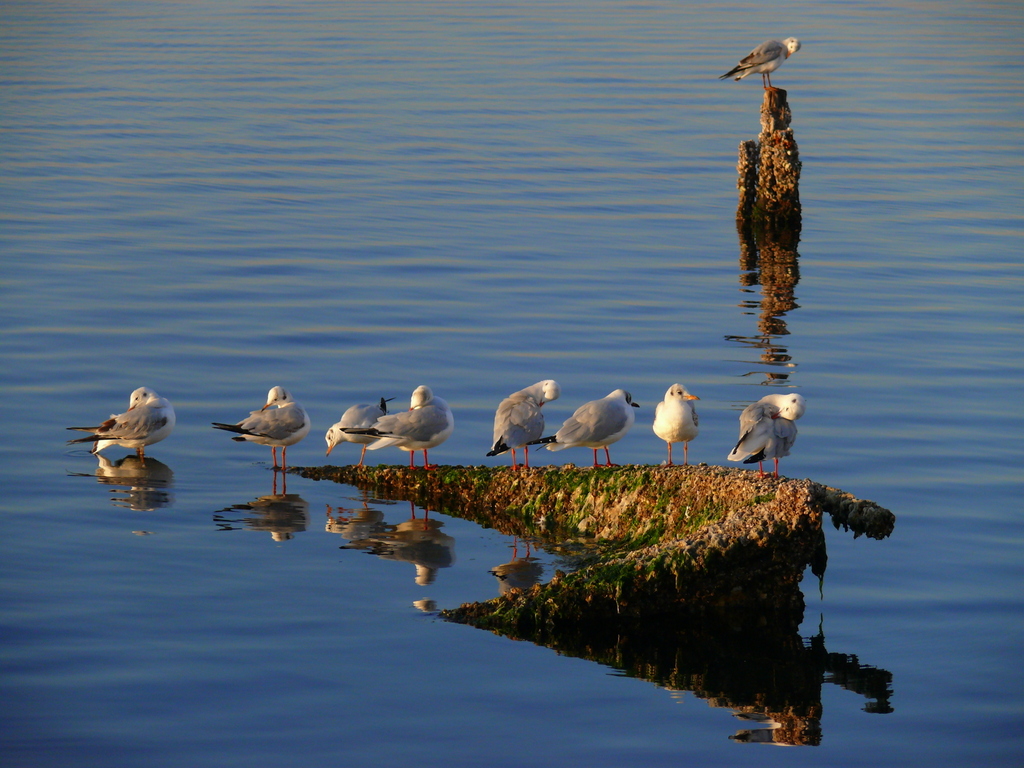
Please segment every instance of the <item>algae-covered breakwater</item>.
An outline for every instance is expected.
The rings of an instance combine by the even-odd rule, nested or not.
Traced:
[[[556,573],[550,582],[443,613],[446,618],[533,639],[548,630],[594,626],[626,628],[655,617],[662,625],[724,610],[729,614],[798,624],[804,611],[799,584],[807,564],[824,562],[823,514],[830,513],[835,523],[876,538],[887,536],[895,523],[891,511],[811,481],[759,477],[754,471],[710,466],[684,467],[633,466],[584,470],[571,465],[515,471],[507,468],[442,467],[430,472],[393,466],[296,467],[293,471],[309,479],[326,479],[367,489],[382,497],[405,499],[513,534],[555,542],[582,535],[595,538],[595,551],[571,574]]]

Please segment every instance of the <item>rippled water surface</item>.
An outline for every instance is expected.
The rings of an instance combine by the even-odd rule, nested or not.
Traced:
[[[0,10],[0,319],[5,399],[1,754],[4,766],[443,765],[1019,765],[1024,756],[1021,428],[1021,248],[1024,164],[1024,13],[1018,3],[833,3],[517,2],[14,2]],[[311,436],[288,451],[290,465],[324,464],[322,434],[347,406],[430,386],[453,406],[457,430],[430,458],[442,464],[486,464],[494,407],[505,394],[546,377],[560,381],[563,397],[544,408],[555,427],[578,405],[622,386],[642,405],[634,431],[611,449],[618,463],[660,463],[665,447],[649,430],[655,404],[676,380],[698,395],[701,430],[690,459],[721,465],[735,440],[738,409],[770,391],[800,391],[809,405],[784,473],[828,483],[894,510],[898,525],[885,542],[828,530],[829,567],[822,591],[805,579],[804,648],[775,653],[753,638],[715,637],[707,646],[580,657],[443,622],[435,610],[495,596],[510,581],[549,578],[565,556],[435,511],[368,497],[353,488],[270,472],[268,449],[233,443],[208,423],[241,419],[277,384],[289,387],[314,420]],[[757,42],[794,35],[804,46],[772,79],[788,91],[802,162],[803,227],[795,248],[778,260],[752,260],[734,226],[736,145],[758,133],[759,83],[716,79]],[[142,470],[118,448],[102,463],[66,441],[65,429],[125,410],[129,392],[145,384],[174,401],[179,425]],[[815,736],[786,751],[745,743],[773,738],[767,726],[732,714],[765,693],[765,679],[795,668],[820,687]],[[589,462],[589,450],[533,454],[538,463]],[[403,463],[404,452],[368,453],[371,463]],[[330,460],[356,461],[357,448],[343,445]]]

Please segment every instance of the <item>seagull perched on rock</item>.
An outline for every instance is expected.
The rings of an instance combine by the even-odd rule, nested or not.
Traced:
[[[606,467],[616,466],[611,463],[608,446],[622,438],[632,426],[635,420],[634,408],[639,408],[638,404],[632,401],[630,393],[622,389],[616,389],[604,398],[586,403],[578,408],[571,417],[567,419],[555,435],[534,441],[530,444],[546,444],[548,450],[556,451],[571,447],[588,447],[594,450],[594,468],[598,467],[597,454],[598,449],[603,448],[606,454]]]
[[[801,48],[801,42],[792,36],[783,41],[773,40],[764,41],[739,62],[737,66],[723,75],[718,79],[726,79],[732,77],[738,81],[752,74],[761,74],[764,88],[773,88],[770,78],[770,73],[778,69],[786,59]]]
[[[310,430],[311,422],[305,410],[296,402],[285,388],[276,386],[269,390],[266,403],[261,409],[251,412],[249,416],[236,424],[212,423],[215,428],[233,432],[237,434],[232,440],[240,442],[246,441],[272,447],[274,469],[278,468],[276,447],[282,447],[282,457],[281,468],[286,469],[286,448],[304,439]]]
[[[555,380],[544,380],[510,395],[501,402],[495,414],[493,436],[493,448],[485,455],[493,456],[512,451],[512,468],[517,470],[516,450],[522,446],[524,453],[523,467],[529,469],[529,443],[541,437],[544,429],[544,418],[541,408],[547,402],[557,399],[560,395],[560,387]]]
[[[364,459],[367,446],[377,440],[377,436],[364,434],[352,434],[345,432],[345,428],[371,428],[376,421],[387,414],[387,404],[392,398],[386,399],[382,397],[378,404],[360,404],[352,406],[345,411],[339,421],[330,427],[325,436],[327,447],[326,455],[330,455],[332,451],[339,443],[348,442],[362,445],[358,466],[363,466]]]
[[[762,461],[773,459],[775,466],[774,477],[778,477],[778,458],[788,456],[797,436],[797,429],[795,423],[805,412],[805,398],[798,393],[767,395],[757,402],[746,407],[740,415],[740,434],[738,442],[727,458],[731,461],[759,464],[759,476],[764,476]]]
[[[90,436],[68,441],[69,444],[92,442],[91,453],[96,454],[114,445],[135,449],[138,457],[144,461],[144,447],[159,442],[166,438],[174,428],[176,420],[174,409],[169,401],[148,387],[139,387],[130,394],[129,408],[125,413],[114,415],[96,427],[72,427],[67,429],[94,433]]]
[[[684,446],[684,466],[688,464],[688,443],[699,434],[698,416],[694,407],[690,401],[699,400],[697,396],[690,394],[684,385],[676,383],[667,390],[664,400],[656,406],[653,430],[656,435],[667,442],[668,449],[668,466],[673,466],[672,455],[672,446],[674,442],[682,442]]]
[[[424,454],[424,469],[435,469],[437,465],[429,465],[428,450],[446,441],[454,429],[454,418],[448,405],[442,398],[435,396],[428,386],[419,386],[411,393],[410,410],[382,416],[369,428],[342,428],[347,434],[372,436],[378,439],[368,446],[368,450],[378,450],[385,447],[393,446],[410,452],[410,468],[415,468],[414,458],[416,450],[422,450]]]

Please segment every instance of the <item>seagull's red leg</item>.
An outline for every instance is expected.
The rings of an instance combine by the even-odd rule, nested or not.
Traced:
[[[668,450],[667,448],[668,457],[667,466],[673,466],[672,451],[672,442],[667,442]]]
[[[514,449],[511,449],[512,457],[512,468],[513,470],[517,470],[518,468],[516,460],[516,449],[512,448]]]
[[[779,478],[778,469],[778,459],[777,456],[774,460],[774,474],[775,478]]]
[[[410,457],[410,463],[409,468],[411,469],[415,469],[414,460],[415,451],[411,450],[410,451],[409,453]]]
[[[684,466],[688,466],[688,442],[684,442]]]
[[[595,468],[599,467],[597,458],[598,454],[598,449],[594,448],[593,450],[594,458],[594,465],[593,463],[594,468]]]
[[[524,453],[524,468],[529,470],[529,449],[527,445],[523,445]]]
[[[437,465],[433,465],[429,464],[428,457],[428,453],[427,449],[423,449],[424,457],[424,470],[431,470],[436,469]]]
[[[362,449],[359,463],[358,464],[359,467],[362,467],[363,465],[366,449],[366,444],[362,445]]]
[[[606,454],[606,464],[605,466],[609,467],[616,466],[611,463],[610,457],[610,453],[608,448],[607,445],[604,449],[604,450]]]
[[[764,477],[762,462],[759,461],[759,477]]]

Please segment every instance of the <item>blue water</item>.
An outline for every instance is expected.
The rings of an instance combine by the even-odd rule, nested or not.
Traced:
[[[6,400],[3,463],[1,758],[6,766],[215,765],[840,765],[1019,765],[1024,754],[1022,449],[1021,258],[1024,199],[1024,12],[1017,3],[742,3],[697,7],[668,2],[389,2],[5,3],[0,26],[0,351]],[[287,454],[291,465],[324,464],[322,435],[348,405],[408,395],[426,383],[454,407],[456,432],[430,459],[444,464],[486,464],[494,407],[508,393],[546,377],[559,380],[564,396],[544,408],[555,427],[578,405],[624,386],[642,406],[635,429],[611,450],[618,463],[660,463],[665,447],[649,430],[655,404],[676,380],[699,396],[700,429],[690,460],[722,464],[736,436],[738,409],[768,392],[796,389],[809,401],[785,475],[812,478],[882,504],[898,515],[894,535],[881,543],[828,529],[829,564],[822,595],[808,578],[803,637],[823,636],[828,649],[892,674],[891,713],[866,713],[864,696],[824,683],[819,746],[779,751],[728,739],[744,727],[720,701],[660,686],[598,663],[441,621],[435,610],[499,594],[494,568],[526,554],[524,543],[449,516],[290,476],[284,507],[267,507],[276,482],[267,448],[233,443],[208,423],[241,419],[280,383],[310,411],[314,431]],[[792,35],[804,46],[772,79],[788,91],[802,164],[803,229],[779,313],[764,301],[780,292],[742,264],[734,222],[736,145],[757,135],[760,86],[716,79],[762,39]],[[94,458],[64,443],[67,428],[125,410],[129,392],[145,384],[174,401],[179,426],[149,454],[161,463],[156,484],[103,483]],[[394,543],[429,518],[434,568],[418,572],[409,550]],[[532,454],[537,463],[590,462],[589,450]],[[548,579],[561,555],[530,550]],[[404,463],[404,452],[370,452],[371,463]],[[351,445],[334,451],[331,461],[356,461]]]

